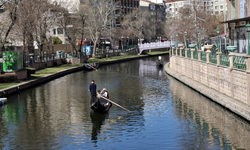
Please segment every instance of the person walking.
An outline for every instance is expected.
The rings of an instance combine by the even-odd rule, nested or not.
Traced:
[[[91,94],[91,97],[92,101],[95,101],[96,97],[96,87],[97,87],[94,80],[91,80],[91,83],[89,87],[89,90]]]

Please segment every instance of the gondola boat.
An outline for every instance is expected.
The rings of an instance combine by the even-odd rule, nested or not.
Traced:
[[[163,67],[163,62],[162,61],[158,61],[157,63],[156,61],[156,66],[159,68]]]
[[[89,63],[84,63],[84,70],[90,71],[91,70],[95,70],[99,67],[99,63],[95,63],[87,64]]]
[[[90,106],[93,111],[99,113],[108,113],[109,109],[112,107],[112,103],[110,102],[108,102],[108,105],[107,102],[108,101],[104,99],[100,97],[101,98],[97,98],[94,100],[91,99],[91,106]],[[106,103],[107,105],[105,105]]]

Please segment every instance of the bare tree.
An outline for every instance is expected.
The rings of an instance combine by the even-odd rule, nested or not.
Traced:
[[[179,8],[178,14],[177,16],[173,16],[168,18],[168,21],[165,27],[166,33],[166,34],[169,38],[171,35],[174,39],[176,33],[178,33],[178,39],[182,41],[184,41],[184,32],[187,32],[187,38],[189,43],[196,43],[198,42],[198,38],[197,33],[199,29],[201,32],[201,40],[203,41],[208,40],[211,36],[215,36],[216,34],[216,28],[219,27],[219,28],[223,26],[218,22],[222,21],[219,17],[208,13],[203,9],[199,9],[193,4],[189,5],[191,6],[186,6],[180,9]]]
[[[3,3],[7,11],[1,14],[0,13],[0,17],[2,17],[4,18],[3,22],[1,19],[1,24],[2,26],[0,32],[2,32],[0,38],[0,59],[2,56],[2,51],[6,50],[4,46],[7,41],[9,35],[15,24],[17,20],[18,14],[17,15],[18,5],[21,0],[7,0],[9,1],[4,1],[4,3]]]
[[[112,15],[115,10],[115,3],[112,2],[112,0],[85,0],[84,5],[82,5],[82,9],[86,11],[87,16],[86,21],[86,25],[89,32],[89,35],[94,44],[94,47],[92,56],[95,57],[96,51],[96,47],[98,42],[103,35],[104,37],[106,32],[106,36],[109,30],[109,27],[114,16]]]
[[[158,33],[160,27],[161,29],[164,23],[165,25],[165,22],[157,20],[158,19],[151,15],[150,11],[145,11],[137,9],[138,10],[134,10],[131,14],[127,14],[121,24],[124,31],[123,34],[126,36],[139,37],[137,38],[142,39],[144,38],[149,40],[150,41],[158,36],[159,36],[159,34],[163,35],[165,33]]]

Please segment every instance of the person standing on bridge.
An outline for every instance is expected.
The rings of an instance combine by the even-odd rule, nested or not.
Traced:
[[[96,99],[96,87],[97,87],[94,80],[91,80],[91,83],[89,87],[89,90],[91,94],[91,97],[92,101]]]

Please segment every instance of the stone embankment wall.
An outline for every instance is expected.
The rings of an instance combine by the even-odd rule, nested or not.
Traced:
[[[250,106],[250,91],[249,93],[250,85],[250,73],[244,70],[236,69],[231,69],[228,67],[223,66],[219,66],[215,64],[204,62],[193,59],[182,57],[176,56],[172,56],[170,59],[170,68],[181,74],[186,76],[198,82],[218,91],[224,94],[240,101]]]

